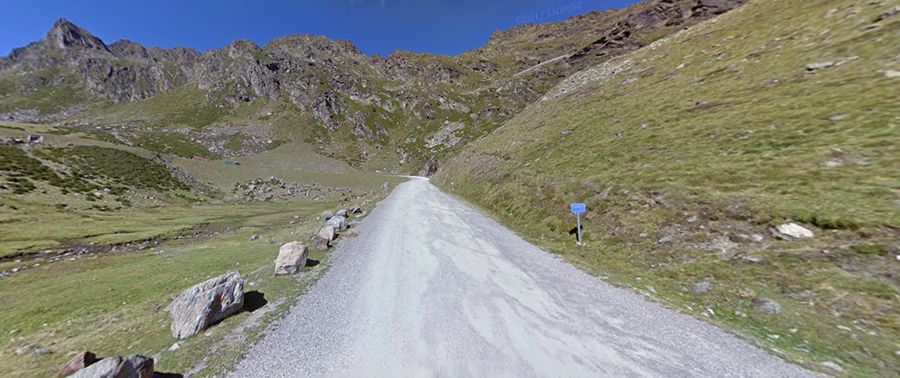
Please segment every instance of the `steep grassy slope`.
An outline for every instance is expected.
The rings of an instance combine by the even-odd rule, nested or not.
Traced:
[[[791,359],[816,369],[857,376],[890,376],[900,370],[900,317],[900,236],[900,153],[897,142],[900,138],[900,19],[897,1],[805,1],[757,0],[729,13],[568,78],[538,102],[446,163],[434,178],[438,184],[482,206],[536,242],[613,281],[636,288],[676,308],[733,328]],[[814,230],[816,237],[799,242],[771,239],[768,226],[795,220]],[[576,248],[569,233],[575,222],[566,205],[576,200],[588,203],[585,231],[587,246]],[[760,295],[779,302],[783,310],[776,316],[752,310],[751,299]],[[708,280],[713,288],[705,294],[691,294],[693,285]]]

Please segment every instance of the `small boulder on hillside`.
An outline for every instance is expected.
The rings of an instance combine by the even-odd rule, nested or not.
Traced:
[[[757,296],[752,299],[751,304],[752,308],[757,311],[766,313],[771,314],[778,314],[781,312],[781,308],[780,304],[768,298],[762,297]]]
[[[692,289],[692,293],[697,295],[702,294],[707,292],[712,288],[712,284],[710,282],[706,281],[702,281],[695,284]]]
[[[320,214],[319,219],[322,221],[327,221],[333,217],[335,215],[330,211],[326,211],[328,210],[324,211]]]
[[[806,66],[806,70],[810,72],[832,67],[835,66],[835,62],[830,61],[826,62],[811,63]]]
[[[208,280],[185,290],[177,296],[169,306],[169,311],[172,317],[171,329],[173,337],[180,339],[186,338],[230,316],[239,312],[243,309],[243,297],[244,281],[237,271],[230,271],[222,275]]]
[[[331,241],[333,241],[336,235],[334,227],[330,225],[323,225],[319,230],[314,238],[315,242],[315,248],[318,250],[326,250],[330,245]]]
[[[301,242],[297,241],[284,244],[280,247],[278,256],[275,261],[275,275],[288,275],[297,273],[300,269],[306,265],[306,261],[308,257],[308,247]]]
[[[343,231],[347,229],[348,227],[346,220],[346,218],[339,216],[335,216],[328,220],[327,224],[332,226],[337,231]]]
[[[799,239],[810,238],[814,237],[813,232],[804,227],[792,222],[788,222],[769,229],[773,236],[773,237],[784,240]]]
[[[85,351],[77,354],[67,362],[58,371],[58,377],[67,377],[84,368],[93,364],[98,361],[98,360],[95,354],[89,351]]]
[[[130,356],[119,356],[109,357],[97,362],[74,373],[71,377],[76,378],[91,378],[104,377],[117,378],[121,377],[136,378],[152,378],[154,374],[154,359],[139,355],[132,355]]]
[[[362,212],[362,208],[359,206],[353,205],[355,206],[350,206],[348,209],[348,213],[351,214],[361,214]]]
[[[346,218],[348,213],[347,209],[339,209],[335,211],[334,216],[337,217],[342,217]]]

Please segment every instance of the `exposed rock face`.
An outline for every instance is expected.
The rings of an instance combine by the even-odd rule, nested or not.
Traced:
[[[171,329],[173,337],[180,339],[186,338],[230,316],[239,312],[243,309],[243,297],[244,281],[237,271],[230,271],[222,275],[211,279],[187,289],[177,296],[170,305],[169,309],[172,319]]]
[[[74,373],[71,377],[76,378],[96,378],[100,377],[105,378],[152,378],[154,374],[154,359],[139,355],[108,357]]]
[[[109,46],[92,34],[64,19],[59,19],[54,23],[44,40],[13,50],[0,69],[14,68],[22,74],[20,91],[29,93],[48,85],[61,85],[86,88],[91,94],[116,102],[135,101],[172,89],[189,81],[192,68],[200,54],[195,50],[183,48],[172,49],[146,48],[130,41],[119,41]],[[45,76],[48,70],[56,70],[56,74],[50,77]]]
[[[308,256],[308,247],[300,241],[295,241],[283,245],[280,247],[278,256],[275,260],[275,275],[288,275],[297,273],[305,266]]]
[[[59,369],[58,374],[59,377],[67,377],[84,368],[93,364],[98,361],[96,355],[89,351],[79,353],[72,358],[64,365]]]

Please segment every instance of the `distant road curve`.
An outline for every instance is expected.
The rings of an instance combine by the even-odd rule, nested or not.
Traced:
[[[355,230],[360,236],[345,238],[331,258],[332,268],[250,352],[231,375],[238,377],[349,376],[529,376],[792,377],[815,376],[810,372],[785,362],[713,326],[655,304],[630,291],[613,287],[524,241],[509,230],[460,201],[441,192],[424,178],[415,178],[397,187]]]

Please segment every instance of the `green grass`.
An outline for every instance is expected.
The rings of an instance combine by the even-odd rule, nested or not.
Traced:
[[[246,207],[224,206],[188,210],[172,209],[144,215],[143,220],[166,219],[172,223],[190,224],[197,221],[198,214],[217,214],[226,231],[209,239],[190,239],[166,241],[150,250],[125,253],[109,253],[72,261],[62,261],[31,268],[0,281],[0,303],[5,309],[0,316],[0,350],[5,357],[0,362],[0,369],[17,376],[47,376],[77,351],[90,350],[102,356],[125,354],[157,355],[156,370],[167,372],[183,372],[216,350],[204,374],[218,372],[235,363],[240,354],[231,350],[247,345],[228,346],[223,338],[251,314],[245,313],[230,318],[210,329],[210,337],[202,333],[181,342],[182,348],[174,352],[166,350],[175,340],[169,335],[169,316],[165,309],[171,296],[192,285],[231,269],[239,270],[248,284],[244,291],[259,291],[271,305],[281,302],[281,306],[267,318],[267,322],[284,311],[310,281],[298,282],[295,277],[273,277],[271,265],[280,244],[291,240],[305,240],[314,232],[316,214],[330,204],[291,203],[262,203]],[[34,356],[29,352],[17,355],[14,350],[39,344],[54,351],[46,356]],[[312,252],[311,258],[326,263],[327,256],[320,252]],[[246,333],[256,336],[265,325],[264,321]],[[88,227],[106,231],[105,224],[90,221]],[[304,221],[297,225],[287,225],[295,214]],[[316,275],[325,264],[314,271],[305,270],[300,276]],[[256,232],[262,236],[260,240],[249,242],[248,237]]]
[[[40,78],[32,80],[44,80],[62,84],[40,86],[26,95],[18,91],[20,79],[10,74],[0,75],[0,113],[10,112],[21,109],[34,109],[43,114],[54,113],[75,105],[93,101],[92,97],[87,94],[83,87],[72,83],[77,82],[72,74],[54,69],[49,69],[33,74]]]
[[[192,141],[188,136],[173,132],[160,132],[143,132],[137,133],[131,136],[131,141],[136,145],[147,150],[174,155],[185,158],[201,157],[202,158],[214,158],[217,156],[211,152],[199,143]]]
[[[659,301],[700,317],[709,307],[717,314],[708,320],[738,332],[796,362],[824,372],[821,362],[836,362],[851,376],[887,376],[900,369],[895,340],[900,339],[900,289],[896,269],[900,153],[897,144],[897,79],[888,78],[882,71],[896,68],[898,19],[891,18],[873,26],[874,17],[891,7],[884,4],[847,1],[796,2],[760,0],[609,63],[628,67],[613,75],[592,81],[571,92],[530,106],[500,128],[447,161],[434,182],[480,205],[534,242],[615,283],[643,290],[652,285]],[[807,241],[778,241],[768,237],[767,227],[787,220],[799,221],[814,230],[817,238]],[[588,203],[586,247],[575,249],[568,231],[575,226],[566,205],[576,200]],[[774,298],[786,309],[778,316],[764,316],[750,311],[748,293]],[[690,287],[699,280],[713,281],[714,289],[703,297],[690,294]],[[805,65],[822,61],[847,62],[810,73]],[[766,235],[763,243],[744,242],[740,235]],[[765,256],[767,264],[752,264],[741,256]],[[735,243],[725,254],[719,251],[723,240]],[[674,238],[671,244],[656,243],[663,235]]]
[[[227,115],[229,110],[214,100],[207,99],[206,93],[192,86],[184,86],[140,101],[118,104],[108,104],[92,108],[88,113],[82,116],[101,122],[107,120],[114,120],[118,122],[134,122],[153,127],[185,127],[195,129],[206,127],[218,121]]]

